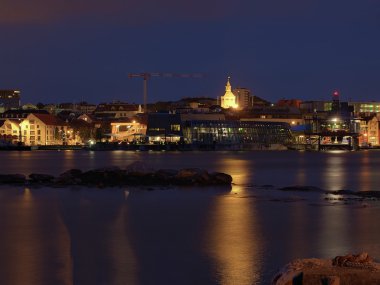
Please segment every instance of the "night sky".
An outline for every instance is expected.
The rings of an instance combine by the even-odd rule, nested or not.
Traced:
[[[184,97],[206,96],[215,97],[223,95],[226,78],[230,74],[232,87],[247,87],[256,95],[270,101],[276,101],[282,98],[296,98],[306,100],[329,100],[334,89],[340,90],[342,100],[380,100],[380,0],[374,0],[194,0],[188,1],[170,0],[0,0],[0,89],[20,89],[22,93],[22,103],[78,102],[83,100],[94,103],[116,100],[142,104],[142,79],[128,79],[128,73],[145,72],[202,73],[204,78],[152,78],[149,82],[149,102],[180,99]]]

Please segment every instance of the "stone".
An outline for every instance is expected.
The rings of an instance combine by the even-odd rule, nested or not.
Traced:
[[[205,185],[209,185],[210,183],[210,178],[209,173],[205,170],[197,168],[187,168],[185,169],[180,169],[175,177],[175,180],[176,184],[183,185],[194,185],[198,184]]]
[[[137,161],[132,163],[125,168],[126,173],[128,174],[132,174],[136,175],[139,174],[141,175],[154,172],[153,168],[152,168],[145,163],[140,161]]]
[[[56,178],[55,183],[59,185],[77,185],[81,184],[82,181],[81,180],[82,171],[79,169],[71,169],[67,171],[60,174],[58,178]]]
[[[24,184],[26,181],[26,176],[22,174],[1,174],[0,177],[0,183],[3,184]]]
[[[371,257],[367,253],[356,254],[350,254],[342,256],[338,256],[332,259],[308,259],[296,260],[288,264],[276,274],[272,281],[272,285],[293,285],[296,277],[302,272],[302,285],[357,285],[380,284],[380,264],[373,262]]]
[[[50,183],[54,181],[55,177],[53,175],[45,174],[33,173],[29,175],[29,177],[30,181],[34,183]]]
[[[212,184],[221,185],[230,185],[232,182],[232,176],[228,174],[217,172],[215,172],[210,175],[212,180]]]

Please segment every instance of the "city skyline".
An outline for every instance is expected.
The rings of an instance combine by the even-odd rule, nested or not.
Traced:
[[[377,79],[380,71],[380,59],[377,54],[380,47],[380,39],[376,36],[380,26],[379,2],[369,0],[359,1],[321,1],[317,2],[294,0],[286,3],[276,0],[264,3],[243,0],[232,3],[225,1],[193,1],[189,4],[171,0],[145,2],[113,0],[104,5],[99,1],[84,1],[80,3],[54,2],[39,0],[31,4],[27,1],[5,1],[0,12],[0,30],[4,44],[0,46],[0,89],[21,89],[23,103],[79,101],[98,102],[118,100],[142,104],[143,84],[140,79],[128,79],[128,73],[146,72],[203,73],[204,78],[152,78],[148,84],[149,102],[178,100],[184,97],[216,97],[224,94],[224,87],[227,76],[231,76],[231,86],[250,88],[252,94],[271,101],[276,101],[282,98],[297,98],[303,100],[330,100],[333,89],[339,90],[343,100],[364,101],[379,100],[380,83]]]

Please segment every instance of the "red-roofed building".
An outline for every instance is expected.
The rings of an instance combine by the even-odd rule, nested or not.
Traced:
[[[55,116],[50,114],[29,114],[23,121],[20,125],[21,133],[21,138],[22,142],[26,145],[61,145],[67,143],[67,136],[69,135],[67,123],[64,122]]]

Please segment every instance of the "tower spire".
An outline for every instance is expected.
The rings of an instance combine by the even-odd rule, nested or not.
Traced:
[[[226,92],[229,92],[227,91],[231,92],[232,90],[231,89],[230,78],[232,77],[228,76],[227,79],[226,88]]]

